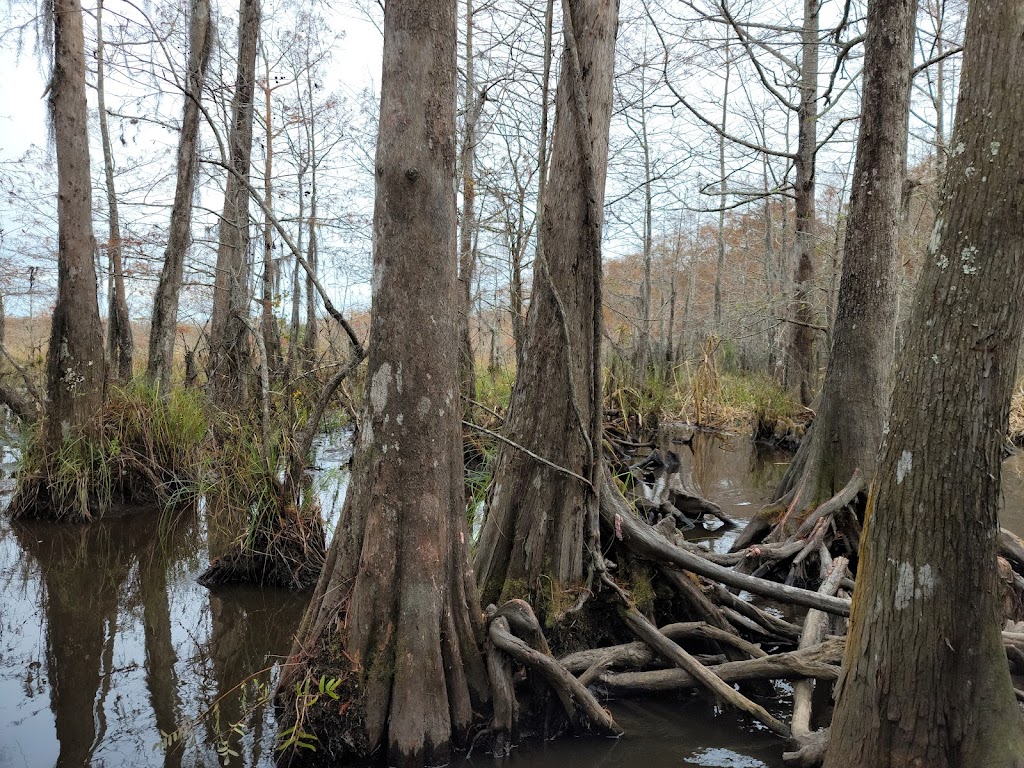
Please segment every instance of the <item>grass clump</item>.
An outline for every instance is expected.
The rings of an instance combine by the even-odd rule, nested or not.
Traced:
[[[11,516],[18,517],[87,521],[99,518],[122,506],[183,506],[194,499],[204,473],[208,442],[205,403],[197,390],[176,390],[165,397],[143,382],[134,382],[123,388],[113,388],[103,408],[88,429],[65,435],[56,450],[46,445],[39,425],[27,434],[15,493],[10,505]]]

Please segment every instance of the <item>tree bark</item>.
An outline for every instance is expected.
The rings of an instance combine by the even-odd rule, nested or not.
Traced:
[[[599,340],[594,327],[594,305],[599,301],[600,273],[594,254],[600,235],[612,97],[612,78],[618,14],[618,0],[567,0],[562,6],[570,12],[576,39],[568,41],[556,95],[556,117],[550,179],[544,193],[537,271],[527,322],[527,340],[513,390],[507,425],[509,438],[544,458],[587,478],[600,456],[600,442],[593,462],[590,457],[593,418],[602,408],[594,396],[594,370]],[[581,481],[539,465],[526,453],[503,444],[496,459],[492,492],[475,562],[484,602],[498,602],[500,597],[536,596],[548,576],[554,585],[569,586],[582,581],[587,488]],[[574,64],[567,58],[577,50],[584,98],[589,108],[589,121],[576,119],[586,111],[573,94]]]
[[[463,741],[476,711],[488,697],[482,653],[482,617],[468,561],[463,489],[459,391],[459,335],[456,243],[455,158],[456,4],[454,0],[390,0],[385,9],[382,90],[376,162],[376,200],[374,218],[374,275],[365,409],[353,465],[351,486],[321,579],[297,636],[295,656],[280,689],[288,711],[294,711],[294,685],[305,677],[345,670],[352,702],[343,715],[329,698],[320,710],[308,711],[303,722],[335,756],[386,749],[390,766],[445,764],[451,744]]]
[[[147,377],[160,391],[166,391],[171,387],[179,300],[184,273],[185,256],[191,244],[192,199],[194,194],[198,159],[197,155],[202,93],[212,45],[210,3],[206,0],[190,0],[189,60],[184,85],[184,107],[177,156],[177,176],[168,237],[161,274],[154,297],[147,366]]]
[[[261,13],[259,0],[240,0],[237,73],[232,110],[229,163],[232,169],[227,178],[223,213],[221,217],[213,303],[211,315],[209,356],[207,370],[211,399],[222,407],[248,401],[249,359],[246,322],[249,312],[249,295],[247,287],[249,231],[249,191],[246,183],[249,179],[253,131],[255,72]]]
[[[46,397],[43,453],[48,457],[56,454],[64,440],[89,431],[104,401],[104,365],[103,342],[98,307],[96,274],[93,259],[95,244],[92,222],[92,196],[88,140],[83,17],[79,0],[55,0],[53,11],[54,35],[54,66],[49,91],[57,160],[58,192],[58,283],[57,298],[52,317],[46,364]]]
[[[274,308],[274,293],[277,269],[274,258],[274,229],[269,215],[265,214],[263,232],[263,271],[261,283],[261,307],[260,330],[267,355],[266,362],[271,378],[276,380],[281,374],[283,363],[280,333]],[[271,83],[269,61],[264,58],[265,70],[265,82],[262,87],[265,98],[265,132],[264,199],[267,212],[273,211],[273,129],[272,96],[274,88]]]
[[[317,172],[318,162],[316,158],[314,124],[315,110],[310,110],[309,143],[311,178],[306,260],[310,270],[306,275],[306,326],[303,338],[303,372],[311,372],[316,365],[318,350],[319,328],[317,314],[317,297],[314,281],[314,275],[318,267],[318,239],[317,232],[318,222],[317,218],[318,200]]]
[[[809,495],[816,503],[834,496],[858,469],[870,485],[888,411],[895,343],[898,241],[901,212],[901,192],[905,171],[913,37],[916,0],[882,0],[873,6],[868,22],[861,117],[835,322],[832,332],[832,345],[817,416],[803,451],[807,456],[807,469],[818,482],[810,482]]]
[[[864,534],[850,630],[826,766],[885,768],[924,764],[931,768],[1006,767],[1024,765],[1024,731],[1000,637],[996,559],[1001,455],[1024,320],[1024,183],[1024,143],[1022,137],[1024,74],[1024,14],[1017,0],[980,0],[969,7],[960,95],[940,207],[912,308],[907,341],[897,372],[888,433],[883,447]]]

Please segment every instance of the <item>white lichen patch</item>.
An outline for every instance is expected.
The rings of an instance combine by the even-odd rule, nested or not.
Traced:
[[[942,270],[944,270],[948,267],[949,263],[948,259],[945,254],[940,254],[936,262],[937,266]]]
[[[960,141],[951,149],[950,153],[951,157],[956,157],[963,153],[966,149],[964,142]]]
[[[901,484],[907,475],[911,472],[913,464],[913,457],[911,452],[907,450],[904,450],[899,459],[897,465],[897,485]]]
[[[894,601],[894,607],[898,610],[904,610],[910,603],[914,594],[914,572],[913,568],[909,563],[903,562],[898,565],[896,589]]]
[[[939,365],[939,358],[937,354],[933,354],[931,357],[932,362],[937,365],[938,363]]]
[[[931,598],[936,592],[937,578],[929,564],[922,565],[915,570],[910,563],[902,562],[897,565],[897,577],[894,607],[898,610],[902,610],[909,606],[912,601],[918,601]]]
[[[973,177],[977,173],[977,169],[972,165],[968,165],[964,170],[965,175],[968,179]]]
[[[942,218],[937,218],[934,223],[927,247],[929,254],[937,254],[940,247],[943,222]]]
[[[423,418],[430,412],[431,406],[431,402],[429,398],[425,396],[421,396],[417,405],[417,413],[418,417]]]
[[[973,275],[978,273],[979,269],[976,263],[976,257],[978,250],[976,246],[970,245],[962,250],[960,255],[961,267],[964,275]]]
[[[1000,146],[1000,142],[994,141],[990,145],[990,152],[993,157],[998,155],[999,150]]]
[[[388,396],[388,389],[391,383],[392,377],[392,371],[390,363],[384,362],[373,375],[371,382],[370,392],[371,406],[375,412],[380,412],[386,407]]]
[[[915,590],[915,597],[919,599],[924,598],[930,598],[935,592],[937,578],[933,573],[931,566],[928,564],[919,567],[917,573],[917,586]]]

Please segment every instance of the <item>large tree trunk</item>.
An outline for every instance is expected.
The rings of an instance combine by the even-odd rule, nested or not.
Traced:
[[[456,244],[455,155],[456,4],[454,0],[389,0],[385,9],[382,91],[376,162],[376,199],[374,219],[374,276],[365,410],[353,465],[350,489],[325,568],[296,640],[296,657],[280,687],[287,711],[295,711],[294,686],[308,676],[346,674],[346,693],[354,702],[342,713],[331,699],[305,712],[299,726],[315,735],[335,758],[386,749],[390,766],[446,763],[451,743],[464,739],[477,707],[489,696],[480,649],[481,615],[468,561],[463,490],[459,392],[459,334]]]
[[[166,391],[171,386],[179,299],[183,279],[185,257],[191,243],[192,204],[198,161],[197,148],[200,120],[200,102],[212,45],[210,3],[206,0],[190,0],[190,45],[188,65],[184,86],[184,108],[177,154],[177,180],[162,271],[154,297],[147,366],[147,378],[161,390]]]
[[[134,343],[124,282],[122,242],[120,227],[118,203],[114,175],[114,160],[110,140],[105,104],[105,53],[103,33],[103,1],[97,4],[97,104],[104,164],[104,175],[108,209],[109,239],[106,245],[110,274],[110,289],[108,299],[107,358],[112,370],[108,371],[122,385],[127,383],[132,375]]]
[[[55,0],[53,12],[54,34],[54,62],[50,88],[50,104],[57,159],[58,191],[58,293],[52,317],[46,368],[46,396],[43,452],[46,457],[56,454],[65,439],[73,439],[93,424],[104,400],[104,365],[103,342],[98,308],[96,275],[93,258],[95,243],[92,222],[92,202],[85,81],[85,59],[82,9],[79,0]]]
[[[246,402],[248,395],[249,351],[247,337],[249,298],[247,282],[249,233],[249,191],[247,184],[250,174],[256,61],[260,23],[260,0],[240,0],[237,71],[230,137],[230,153],[223,214],[220,222],[219,241],[210,329],[210,344],[207,372],[212,400],[221,405],[236,405]]]
[[[739,549],[761,538],[778,519],[779,512],[787,508],[786,527],[800,524],[804,513],[838,493],[858,470],[870,485],[888,411],[895,342],[898,238],[905,164],[915,10],[916,0],[880,0],[869,7],[860,134],[857,146],[851,198],[832,347],[816,419],[784,477],[775,496],[786,504],[774,505],[754,518],[734,546]]]
[[[815,160],[817,137],[817,114],[819,42],[819,0],[804,0],[804,15],[802,32],[801,95],[798,113],[798,144],[795,162],[795,214],[796,220],[794,245],[796,266],[792,307],[793,321],[790,331],[786,362],[786,383],[804,405],[811,405],[815,381],[814,348],[814,316],[812,295],[815,272]]]
[[[568,0],[562,6],[570,12],[575,37],[567,41],[556,98],[556,123],[551,160],[551,176],[545,191],[534,289],[528,316],[527,341],[512,394],[507,434],[513,441],[588,480],[602,450],[598,441],[596,457],[590,458],[593,416],[602,412],[593,388],[599,337],[594,328],[595,303],[599,303],[600,280],[599,241],[607,160],[618,0]],[[502,596],[538,596],[542,581],[549,576],[551,584],[566,586],[582,581],[586,499],[589,492],[585,483],[540,464],[520,449],[502,445],[495,463],[493,487],[475,563],[485,602],[495,602]],[[575,67],[569,59],[575,50],[582,75],[582,93],[589,108],[589,120],[577,119],[587,111],[573,96]]]
[[[843,675],[826,765],[847,768],[925,765],[934,768],[1007,768],[1024,765],[1024,730],[1000,637],[996,547],[1002,449],[1024,320],[1024,183],[1024,104],[1019,97],[1024,88],[1024,15],[1018,0],[979,0],[969,6],[961,88],[940,208],[912,309],[907,342],[897,371],[892,410],[864,536]]]

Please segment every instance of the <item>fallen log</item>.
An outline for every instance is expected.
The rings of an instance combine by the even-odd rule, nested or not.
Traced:
[[[796,683],[794,690],[792,725],[792,738],[797,752],[819,739],[814,738],[810,726],[812,711],[812,699],[815,683],[810,680],[801,680]],[[798,649],[805,649],[820,643],[825,633],[827,617],[823,612],[812,609],[805,618]],[[841,580],[846,572],[848,561],[845,557],[838,557],[833,562],[832,570],[818,590],[820,594],[834,595],[838,591]]]
[[[576,652],[560,659],[560,663],[572,673],[578,674],[587,670],[596,663],[604,660],[609,667],[641,669],[650,665],[655,658],[655,654],[647,643],[640,641],[609,647]],[[671,624],[662,627],[657,631],[674,641],[701,639],[716,642],[734,647],[748,658],[762,658],[769,655],[758,646],[731,633],[712,626],[705,622],[687,622]]]

